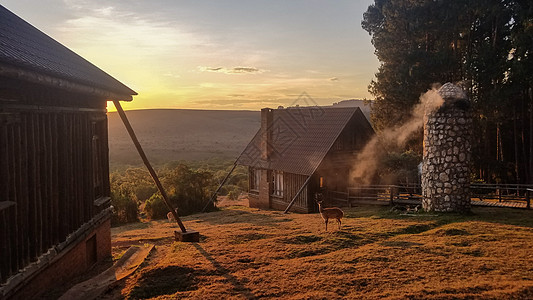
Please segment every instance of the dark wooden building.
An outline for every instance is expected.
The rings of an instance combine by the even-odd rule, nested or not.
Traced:
[[[254,137],[237,160],[237,164],[249,166],[249,199],[251,207],[262,208],[285,209],[297,194],[292,210],[305,213],[316,211],[314,196],[316,192],[325,190],[344,191],[350,184],[350,171],[357,163],[356,158],[358,153],[375,132],[359,107],[295,107],[283,109],[261,109],[261,127]]]
[[[135,92],[67,48],[0,5],[0,298],[30,298],[81,273],[98,261],[110,256],[110,193],[108,163],[108,146],[106,104],[108,100],[131,100]]]

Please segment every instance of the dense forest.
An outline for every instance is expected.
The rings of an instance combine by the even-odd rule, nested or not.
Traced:
[[[473,160],[472,172],[474,180],[492,183],[533,183],[533,2],[529,0],[459,0],[455,1],[435,0],[376,0],[364,13],[362,27],[371,35],[376,54],[381,64],[374,80],[370,83],[369,90],[375,97],[371,121],[378,132],[406,120],[420,96],[436,83],[455,82],[463,87],[471,100],[474,121]],[[421,132],[417,139],[408,145],[406,150],[421,152]]]

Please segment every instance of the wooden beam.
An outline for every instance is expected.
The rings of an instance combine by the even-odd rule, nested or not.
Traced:
[[[215,198],[216,198],[218,193],[225,183],[236,167],[237,166],[235,162],[233,166],[231,169],[222,181],[219,186],[210,199],[204,207],[202,211],[202,213],[205,211],[209,204],[209,203],[213,202]]]
[[[112,100],[133,142],[140,156],[148,170],[160,192],[166,205],[169,210],[174,216],[180,228],[183,233],[187,232],[186,228],[185,228],[176,211],[172,206],[169,201],[168,196],[161,183],[156,173],[152,167],[134,132],[132,127],[128,120],[122,107],[118,100]]]
[[[531,194],[533,191],[533,189],[531,189],[527,188],[526,191],[526,208],[529,209],[531,208]]]
[[[297,198],[308,184],[312,176],[311,174],[306,180],[303,185],[302,185],[285,210],[284,213],[285,214],[288,212],[296,200]]]

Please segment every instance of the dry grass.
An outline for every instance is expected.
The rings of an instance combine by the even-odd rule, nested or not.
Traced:
[[[533,213],[529,211],[501,209],[476,209],[471,216],[448,215],[440,216],[402,216],[379,207],[358,207],[347,209],[342,230],[325,231],[319,214],[285,214],[273,211],[262,211],[234,205],[217,212],[195,215],[184,218],[186,226],[201,231],[201,243],[182,243],[173,241],[173,231],[178,229],[176,225],[161,221],[126,226],[113,229],[113,253],[118,257],[130,244],[145,243],[156,243],[156,250],[136,273],[105,296],[109,299],[119,298],[136,299],[150,298],[159,299],[229,299],[281,298],[286,299],[337,299],[341,298],[370,299],[386,298],[397,299],[532,299],[533,292]]]

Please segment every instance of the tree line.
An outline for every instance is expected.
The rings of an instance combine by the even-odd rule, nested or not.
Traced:
[[[434,83],[456,82],[463,87],[471,100],[474,123],[473,158],[473,180],[494,183],[533,183],[533,2],[529,0],[376,0],[363,15],[362,27],[371,35],[377,57],[381,63],[374,80],[369,84],[369,90],[375,98],[372,115],[373,124],[378,132],[409,119],[411,109],[418,101],[420,94],[426,92]],[[417,140],[409,145],[410,150],[421,152],[421,132]]]
[[[177,207],[180,216],[201,212],[220,183],[232,166],[232,162],[223,160],[207,160],[209,161],[171,162],[157,168],[157,172],[173,207]],[[124,170],[117,170],[110,175],[112,205],[114,210],[112,218],[113,225],[139,221],[140,218],[149,219],[159,219],[166,218],[168,210],[148,171],[144,168],[136,167],[131,167]],[[247,190],[248,184],[248,176],[247,169],[243,167],[237,167],[228,181],[220,191],[219,195],[226,196],[230,199],[236,199],[242,192]],[[216,209],[212,204],[207,210]]]

